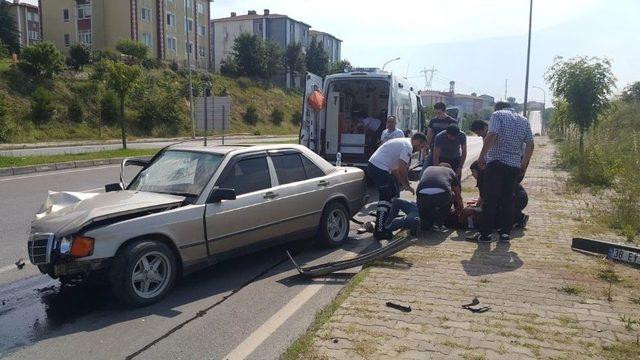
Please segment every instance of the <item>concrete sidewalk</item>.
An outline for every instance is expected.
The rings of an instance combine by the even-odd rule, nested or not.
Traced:
[[[523,185],[528,190],[530,201],[527,210],[531,217],[526,231],[516,230],[511,244],[477,244],[464,241],[465,231],[442,234],[427,233],[418,244],[368,267],[368,276],[358,284],[325,324],[315,333],[312,346],[298,358],[377,359],[524,359],[535,358],[572,359],[581,358],[640,359],[640,270],[619,264],[613,264],[598,257],[571,251],[570,242],[574,233],[585,229],[587,205],[596,200],[591,194],[570,192],[565,186],[567,174],[555,168],[555,146],[545,138],[536,138],[537,146],[529,171]],[[482,304],[492,308],[486,313],[473,313],[460,307],[477,296]],[[476,196],[473,179],[467,179],[464,184],[465,198]],[[406,313],[384,306],[388,301],[411,307],[412,311]],[[609,282],[604,279],[612,279],[611,292]],[[606,239],[616,238],[608,233]]]

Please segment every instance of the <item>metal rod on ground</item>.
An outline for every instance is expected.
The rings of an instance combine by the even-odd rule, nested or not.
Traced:
[[[530,9],[528,38],[527,57],[526,71],[524,99],[523,114],[524,117],[527,117],[527,109],[528,95],[529,79],[530,59],[531,39],[532,17],[532,12],[533,0],[530,0]]]

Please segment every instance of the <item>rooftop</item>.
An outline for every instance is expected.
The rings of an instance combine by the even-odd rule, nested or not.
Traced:
[[[265,9],[265,14],[258,14],[254,11],[250,11],[246,14],[242,15],[236,15],[235,11],[231,16],[220,18],[210,20],[216,22],[223,22],[240,21],[261,19],[265,18],[267,19],[271,19],[288,18],[292,20],[307,26],[310,27],[312,26],[301,21],[296,20],[286,15],[278,14],[271,14],[268,9]]]
[[[340,39],[333,35],[329,33],[316,30],[311,29],[310,32],[309,30],[310,35],[315,35],[313,34],[320,35],[325,35],[330,36],[341,42],[343,42],[344,41]]]

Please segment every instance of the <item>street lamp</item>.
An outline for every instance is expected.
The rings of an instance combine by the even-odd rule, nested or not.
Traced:
[[[543,93],[543,102],[542,117],[541,115],[542,121],[542,127],[541,131],[544,135],[544,133],[546,129],[545,117],[546,99],[546,91],[542,88],[537,86],[533,86],[531,87],[542,91]]]
[[[398,57],[393,59],[392,59],[384,63],[383,67],[382,67],[381,71],[384,71],[385,68],[387,64],[388,64],[394,61],[400,60],[400,57]]]

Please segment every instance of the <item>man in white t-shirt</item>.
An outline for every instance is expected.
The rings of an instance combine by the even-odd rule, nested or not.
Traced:
[[[395,197],[399,196],[399,191],[396,185],[399,183],[403,190],[409,191],[415,195],[415,191],[411,186],[409,182],[408,176],[410,160],[413,153],[419,151],[426,149],[427,143],[427,137],[422,133],[416,133],[410,138],[404,138],[392,139],[381,145],[371,157],[368,164],[367,174],[378,189],[379,194],[379,198],[376,211],[376,224],[374,233],[374,237],[379,240],[392,238],[392,234],[385,230],[385,224],[387,223],[392,202]]]
[[[380,140],[381,143],[385,143],[385,142],[394,138],[404,138],[405,136],[402,130],[396,128],[396,120],[395,116],[388,116],[386,123],[386,129],[382,133]]]

